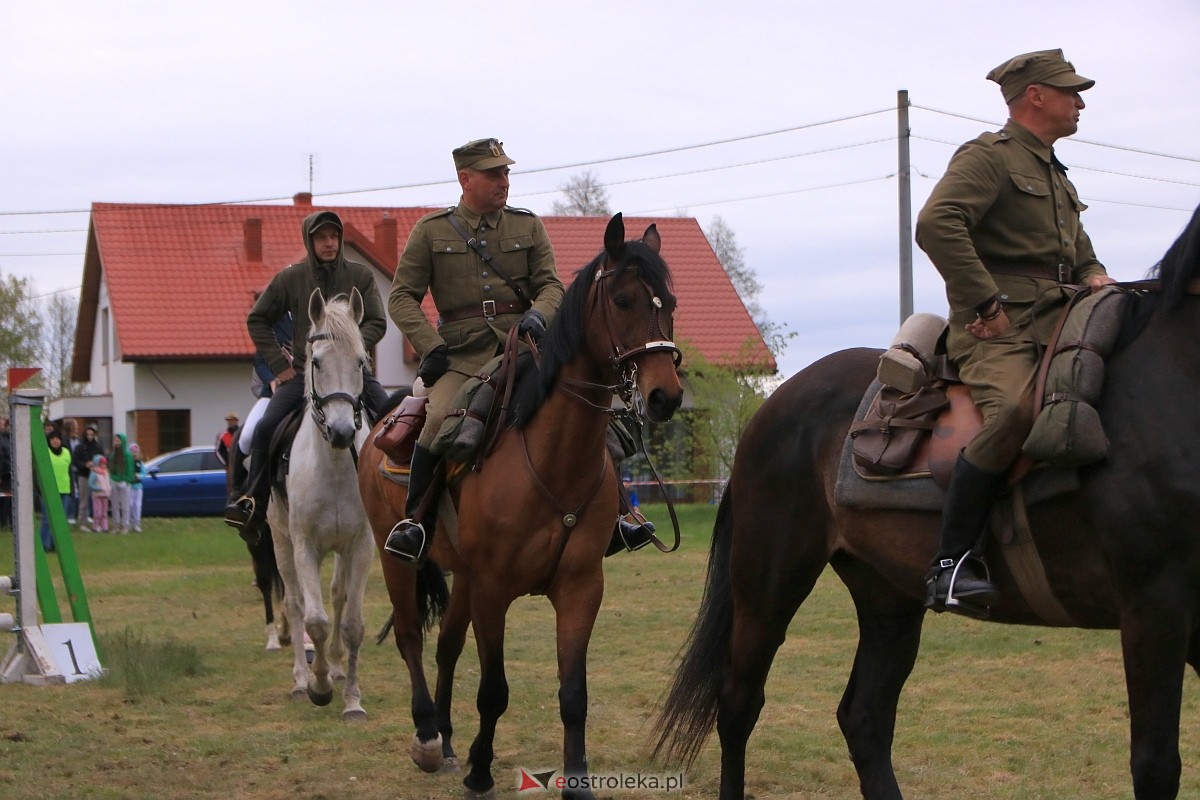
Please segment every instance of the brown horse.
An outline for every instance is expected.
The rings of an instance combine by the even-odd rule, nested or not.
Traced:
[[[790,379],[765,402],[742,436],[714,529],[705,597],[658,722],[658,752],[690,764],[715,723],[721,740],[721,800],[743,798],[746,744],[765,701],[764,683],[789,623],[827,565],[831,565],[851,593],[859,624],[859,646],[837,714],[865,799],[901,798],[890,756],[899,694],[916,661],[924,615],[924,577],[938,541],[938,514],[912,511],[856,510],[838,506],[833,499],[839,457],[859,401],[875,374],[879,350],[847,350],[824,358]],[[1080,470],[1081,489],[1029,507],[1033,537],[1054,593],[1075,627],[1120,629],[1129,704],[1134,794],[1138,800],[1168,800],[1177,797],[1181,767],[1177,741],[1185,665],[1200,670],[1200,487],[1195,475],[1200,439],[1193,399],[1200,395],[1200,295],[1200,209],[1156,269],[1159,280],[1129,298],[1120,342],[1107,363],[1105,387],[1098,409],[1111,443],[1107,460]],[[991,573],[1001,592],[991,620],[1004,623],[1045,624],[1017,592],[1012,575],[989,542]]]
[[[605,442],[614,394],[644,412],[652,422],[665,421],[678,407],[683,396],[676,369],[679,353],[671,339],[675,302],[657,231],[652,225],[639,241],[624,241],[624,224],[619,213],[607,225],[602,253],[578,273],[540,344],[540,363],[535,373],[523,376],[514,393],[515,424],[505,430],[479,469],[467,471],[451,486],[458,510],[457,538],[443,527],[434,540],[430,562],[418,573],[381,550],[387,533],[404,511],[405,489],[380,475],[381,453],[369,444],[359,456],[360,488],[380,550],[393,613],[396,644],[408,667],[413,688],[412,711],[417,730],[411,755],[421,768],[433,772],[455,756],[451,744],[450,703],[454,669],[469,625],[473,626],[480,661],[479,730],[470,749],[471,768],[464,780],[468,797],[495,797],[491,768],[496,724],[509,703],[503,653],[506,610],[522,595],[545,594],[556,611],[560,712],[564,728],[563,770],[567,781],[586,775],[585,724],[587,711],[586,660],[588,644],[603,594],[603,558],[618,515],[618,485]],[[422,665],[423,624],[446,603],[440,567],[454,572],[453,587],[438,640],[436,704],[429,694]],[[587,788],[563,792],[564,797],[592,798]]]

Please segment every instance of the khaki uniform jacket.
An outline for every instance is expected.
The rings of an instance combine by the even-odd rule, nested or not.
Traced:
[[[314,228],[324,223],[331,212],[318,212],[305,219],[302,230],[309,255],[306,261],[291,265],[275,275],[256,302],[248,316],[247,327],[259,353],[276,376],[282,373],[290,366],[298,372],[303,372],[307,353],[307,340],[310,323],[307,307],[313,290],[319,288],[327,301],[340,294],[349,296],[353,288],[358,288],[364,302],[364,317],[359,326],[368,353],[383,337],[387,328],[382,299],[371,268],[363,264],[345,259],[341,249],[333,262],[321,263],[316,260],[311,243],[311,234]],[[294,328],[292,353],[293,359],[290,364],[275,338],[274,325],[290,311],[292,315]]]
[[[557,273],[552,247],[541,220],[530,211],[508,207],[483,217],[461,204],[427,215],[417,222],[402,253],[389,295],[388,312],[421,358],[443,343],[447,345],[452,368],[471,374],[498,353],[510,328],[520,320],[522,312],[483,316],[484,301],[518,302],[518,295],[468,245],[447,219],[452,213],[462,227],[481,243],[507,277],[518,284],[549,323],[559,306],[565,291]],[[481,309],[477,315],[433,327],[420,306],[426,292],[430,292],[440,313],[476,305]]]
[[[1053,331],[1056,309],[1066,300],[1066,293],[1057,289],[1060,266],[1067,282],[1082,284],[1091,276],[1106,274],[1079,219],[1085,207],[1052,150],[1021,125],[1010,120],[1001,131],[982,135],[959,148],[919,215],[915,238],[944,278],[951,313],[950,356],[973,348],[974,338],[962,328],[995,297],[999,297],[1014,329],[1011,337],[1044,343]],[[989,272],[989,266],[1045,270],[1045,280]]]

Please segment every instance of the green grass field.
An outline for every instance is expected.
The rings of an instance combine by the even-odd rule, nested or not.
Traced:
[[[104,679],[50,687],[0,685],[0,798],[360,798],[370,800],[460,797],[460,777],[423,775],[407,758],[411,729],[407,673],[391,641],[366,647],[361,672],[367,723],[340,722],[340,696],[326,709],[289,700],[291,652],[266,653],[261,605],[243,545],[218,519],[147,520],[142,535],[75,534],[74,539],[109,675]],[[943,615],[927,620],[922,655],[902,697],[894,756],[901,785],[908,798],[1129,798],[1128,729],[1118,640],[1116,633],[995,626]],[[714,506],[683,506],[684,546],[672,556],[646,550],[606,561],[607,591],[590,650],[588,743],[591,769],[598,773],[669,774],[675,770],[649,761],[649,725],[699,603]],[[763,713],[750,744],[748,792],[756,798],[855,798],[858,786],[834,717],[857,638],[852,607],[837,578],[828,571],[796,618],[774,664]],[[561,748],[552,612],[545,598],[526,598],[513,606],[506,645],[511,704],[498,729],[495,773],[501,797],[515,797],[516,769],[545,770],[558,766]],[[470,641],[456,673],[456,748],[464,761],[476,724],[477,663]],[[1195,676],[1188,675],[1183,713],[1184,797],[1200,797],[1200,729]],[[675,798],[715,797],[720,753],[714,735]],[[367,632],[377,632],[389,613],[377,564],[367,589]],[[0,533],[0,563],[11,564],[11,535]],[[623,791],[600,795],[621,798],[664,797],[656,793]],[[670,525],[662,507],[645,508],[662,529]],[[12,597],[0,597],[0,611],[13,611]],[[13,637],[1,634],[5,652]]]

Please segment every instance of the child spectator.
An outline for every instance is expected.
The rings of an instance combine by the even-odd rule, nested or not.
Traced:
[[[107,465],[107,459],[102,455],[96,455],[92,462],[88,481],[92,502],[93,525],[96,532],[109,532],[109,499],[112,491]]]

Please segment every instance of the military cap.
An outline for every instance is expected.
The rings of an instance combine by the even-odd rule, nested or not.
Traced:
[[[1010,59],[989,72],[986,77],[1000,85],[1006,102],[1011,103],[1031,84],[1043,84],[1067,90],[1082,91],[1092,87],[1096,81],[1077,75],[1071,62],[1066,61],[1061,48],[1023,54]]]
[[[452,153],[456,170],[467,168],[479,170],[487,170],[516,163],[506,155],[503,149],[503,143],[494,138],[474,140],[456,149]]]

